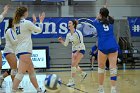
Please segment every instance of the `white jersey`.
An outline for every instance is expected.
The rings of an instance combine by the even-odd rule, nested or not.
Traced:
[[[39,26],[41,27],[38,27],[30,21],[25,19],[21,19],[19,24],[14,25],[15,31],[16,29],[17,37],[18,41],[16,49],[16,54],[25,52],[32,53],[32,41],[31,36],[32,32],[34,32],[41,33],[42,31],[43,25],[41,22]]]
[[[0,15],[0,24],[2,22],[4,18],[3,15]],[[1,36],[0,37],[0,46],[1,44]],[[0,30],[0,35],[1,35],[1,31]]]
[[[78,30],[76,29],[74,33],[72,34],[69,32],[66,37],[66,39],[64,43],[64,46],[67,46],[69,42],[72,42],[72,51],[79,50],[85,50],[85,46],[83,41],[83,37],[82,33]]]
[[[15,51],[17,43],[16,32],[11,29],[13,28],[10,28],[6,31],[5,36],[6,42],[4,50],[4,53],[15,53]]]

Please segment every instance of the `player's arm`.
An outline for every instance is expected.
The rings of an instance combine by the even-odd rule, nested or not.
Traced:
[[[98,51],[98,47],[94,52],[95,55]]]
[[[37,33],[41,33],[43,28],[43,23],[39,23],[39,27],[34,24],[30,21],[29,20],[27,25],[29,30]]]
[[[43,22],[45,17],[45,13],[44,12],[40,15],[39,13],[40,24],[39,22],[39,27],[34,24],[35,22],[36,24],[36,18],[34,14],[33,14],[32,18],[33,16],[33,23],[31,22],[29,22],[28,26],[30,30],[38,33],[41,33],[43,28]]]
[[[8,29],[6,33],[6,36],[7,34],[10,40],[13,44],[16,44],[18,40],[17,39],[15,35],[11,29]]]
[[[59,37],[58,40],[59,42],[65,46],[68,46],[69,42],[69,34],[67,34],[65,41],[61,38],[63,37]]]
[[[81,32],[78,32],[77,35],[79,38],[80,43],[84,42],[83,41],[83,36]]]
[[[9,6],[7,4],[4,8],[4,10],[0,15],[0,21],[1,23],[7,13],[9,8]]]

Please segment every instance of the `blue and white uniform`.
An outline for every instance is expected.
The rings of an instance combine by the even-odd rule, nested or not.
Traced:
[[[0,24],[2,22],[4,18],[3,15],[0,15]],[[0,49],[1,47],[1,36],[0,37]],[[1,35],[1,31],[0,34]]]
[[[6,44],[4,50],[4,55],[6,58],[6,55],[11,53],[15,53],[15,50],[17,45],[17,41],[16,32],[12,30],[14,29],[11,28],[7,29],[7,30],[5,34]]]
[[[99,50],[105,54],[113,53],[117,51],[118,51],[118,47],[119,47],[116,41],[113,31],[113,24],[106,25],[102,23],[98,20],[96,20],[98,19],[94,20],[93,26],[94,25],[97,31],[98,43],[98,50]]]
[[[17,34],[17,40],[18,40],[16,49],[16,53],[18,57],[18,59],[20,55],[25,54],[32,54],[32,41],[31,36],[32,32],[41,33],[42,32],[43,24],[41,23],[38,25],[41,27],[38,27],[30,21],[23,18],[21,18],[20,23],[15,25],[14,26],[15,30]]]
[[[66,37],[65,42],[64,41],[63,45],[66,46],[70,43],[68,42],[72,42],[72,50],[74,54],[76,51],[80,51],[80,53],[84,54],[85,52],[85,46],[83,40],[83,36],[81,32],[82,31],[80,31],[76,29],[72,35],[70,32],[69,32]]]

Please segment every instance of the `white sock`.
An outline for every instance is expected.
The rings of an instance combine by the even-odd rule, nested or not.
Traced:
[[[83,71],[82,71],[81,75],[85,75],[87,73]]]
[[[99,85],[99,88],[103,88],[103,85]]]
[[[38,91],[42,91],[41,90],[39,87],[35,89]]]
[[[71,80],[74,80],[73,76],[72,78],[71,76]]]
[[[111,89],[116,89],[116,86],[112,86]]]
[[[16,90],[12,89],[12,92],[16,92]]]

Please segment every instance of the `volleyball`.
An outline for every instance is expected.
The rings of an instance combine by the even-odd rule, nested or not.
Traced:
[[[61,86],[61,80],[59,76],[55,74],[49,74],[51,75],[47,75],[46,79],[45,77],[45,81],[44,84],[45,82],[45,87],[47,91],[55,92],[56,91],[60,90]]]

